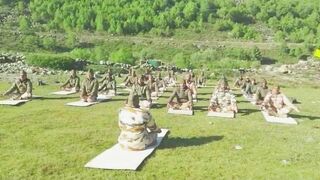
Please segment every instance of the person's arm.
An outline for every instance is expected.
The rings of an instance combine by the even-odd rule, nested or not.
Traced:
[[[26,92],[30,94],[32,94],[32,84],[31,80],[28,80],[27,83],[27,91]]]
[[[290,107],[296,111],[296,112],[300,112],[297,107],[293,105],[289,99],[283,94],[282,95],[282,96],[284,104]]]
[[[147,123],[146,125],[148,129],[152,132],[161,133],[161,129],[157,127],[157,126],[153,118],[150,113],[148,113],[149,115],[149,119],[150,119]]]
[[[66,82],[59,87],[63,88],[69,84],[70,83],[70,79],[66,80],[68,81],[64,81]]]
[[[17,86],[16,83],[13,83],[9,90],[8,90],[2,95],[6,96],[12,93],[17,90]]]
[[[82,97],[87,95],[85,83],[86,80],[83,80],[81,87],[81,95],[80,96]]]
[[[107,78],[106,76],[102,78],[99,82],[99,83],[103,83]]]
[[[271,93],[269,93],[269,95],[268,93],[264,99],[263,104],[265,106],[269,104],[271,96]]]
[[[96,81],[93,88],[93,92],[90,94],[93,95],[98,96],[99,85],[99,81],[97,79]]]

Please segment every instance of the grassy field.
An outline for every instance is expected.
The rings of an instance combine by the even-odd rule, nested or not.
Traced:
[[[112,101],[85,108],[68,107],[63,104],[78,99],[77,95],[62,97],[53,96],[48,94],[56,90],[57,86],[49,86],[35,87],[34,93],[45,97],[42,99],[34,100],[18,107],[0,106],[0,179],[133,179],[305,179],[320,179],[320,173],[320,115],[319,108],[320,104],[319,89],[308,87],[300,88],[286,87],[283,91],[289,96],[294,96],[302,103],[298,105],[302,113],[295,113],[291,115],[299,121],[299,125],[282,125],[266,123],[260,111],[247,102],[242,97],[238,96],[240,112],[235,119],[212,118],[206,117],[208,101],[213,88],[206,88],[200,89],[200,100],[195,106],[195,115],[191,117],[171,115],[167,114],[165,104],[170,93],[168,91],[159,101],[159,106],[151,111],[160,127],[169,128],[171,132],[152,156],[146,159],[137,172],[88,169],[84,168],[85,164],[94,157],[117,142],[119,131],[117,124],[117,110],[122,107],[126,96],[115,97]],[[0,92],[11,86],[4,82],[0,82]],[[237,151],[235,145],[239,145],[243,148]]]

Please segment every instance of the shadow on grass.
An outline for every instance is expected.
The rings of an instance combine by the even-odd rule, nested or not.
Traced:
[[[168,106],[166,105],[168,104],[164,104],[156,103],[158,104],[153,104],[152,107],[152,109],[160,109]]]
[[[203,112],[208,111],[208,106],[195,106],[194,105],[193,110]]]
[[[261,110],[255,109],[239,109],[238,114],[241,114],[241,116],[244,116],[252,114],[252,113],[261,112]]]
[[[36,100],[61,100],[70,99],[74,99],[78,97],[73,96],[71,97],[70,95],[69,97],[67,96],[65,97],[38,97],[33,99]]]
[[[159,149],[165,149],[172,148],[185,147],[198,146],[208,144],[212,142],[222,140],[224,136],[209,136],[205,137],[195,137],[187,138],[179,137],[169,138],[167,137],[160,146]]]
[[[305,118],[311,120],[320,120],[320,117],[318,116],[312,116],[302,115],[292,114],[289,116],[295,119]]]
[[[197,93],[197,95],[209,95],[213,94],[209,92],[207,93]]]
[[[240,103],[249,103],[249,101],[245,100],[240,100],[236,102]]]

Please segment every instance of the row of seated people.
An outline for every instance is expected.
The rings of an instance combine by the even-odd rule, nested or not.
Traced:
[[[268,84],[266,79],[263,79],[261,83],[257,83],[255,79],[251,79],[251,80],[247,77],[245,80],[241,77],[235,81],[235,87],[240,87],[245,95],[250,98],[255,104],[260,106],[262,110],[266,111],[270,116],[283,117],[287,117],[289,113],[293,110],[299,112],[298,108],[294,105],[293,106],[293,102],[288,99],[280,90],[280,86],[275,86],[270,89],[269,90]]]

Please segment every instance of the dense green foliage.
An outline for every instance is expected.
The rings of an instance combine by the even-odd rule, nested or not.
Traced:
[[[39,54],[33,53],[35,54],[29,54],[27,57],[27,62],[28,64],[40,67],[47,67],[55,69],[59,69],[68,70],[75,68],[75,60],[69,57],[64,55],[50,54]]]
[[[78,30],[105,31],[110,33],[123,34],[136,34],[142,32],[152,32],[162,35],[171,35],[170,29],[189,28],[199,32],[205,28],[204,23],[214,24],[217,30],[222,31],[230,31],[232,37],[237,38],[252,39],[256,39],[263,35],[262,30],[254,25],[263,25],[270,28],[275,34],[276,39],[281,41],[287,38],[293,42],[301,42],[306,41],[312,43],[320,42],[320,9],[318,1],[308,0],[248,0],[244,1],[224,0],[181,0],[177,1],[173,0],[123,0],[119,1],[107,0],[84,0],[80,1],[76,0],[63,1],[59,0],[32,0],[25,5],[30,13],[29,21],[38,24],[43,24],[45,29],[49,30],[53,29],[66,31],[73,30]],[[30,23],[24,18],[20,18],[20,23],[21,29],[26,29]]]

